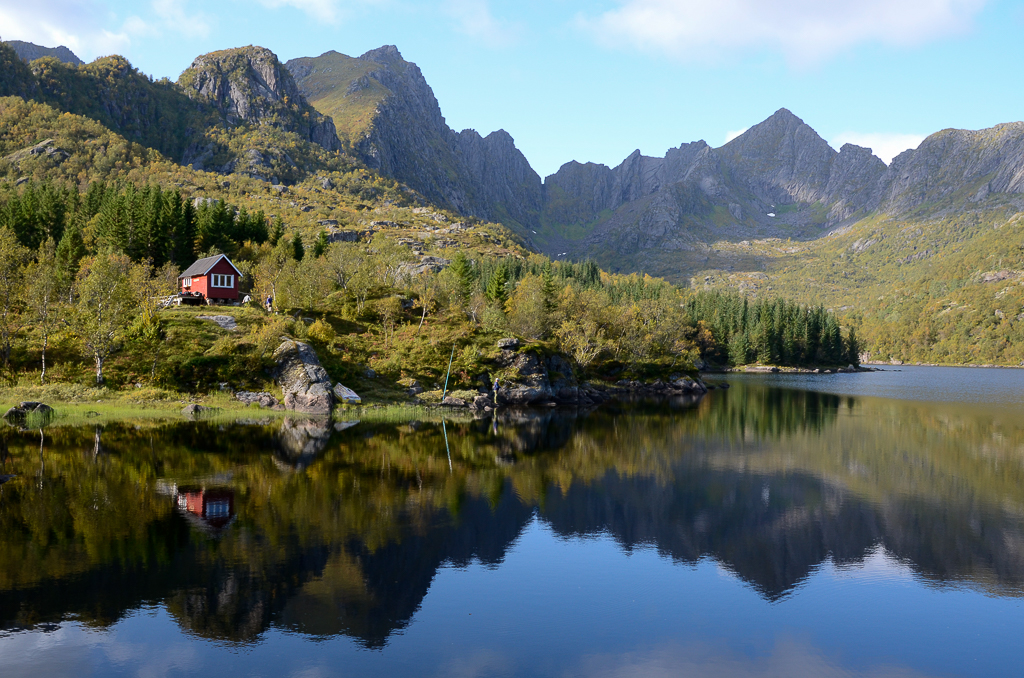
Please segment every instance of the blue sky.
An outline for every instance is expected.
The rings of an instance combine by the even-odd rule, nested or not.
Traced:
[[[1007,0],[619,0],[584,2],[580,0],[217,0],[0,0],[0,38],[68,45],[87,61],[104,54],[121,53],[146,74],[175,79],[197,54],[250,43],[269,47],[283,60],[335,50],[354,56],[384,44],[396,44],[406,59],[417,63],[435,92],[448,123],[455,129],[472,128],[484,134],[499,128],[507,130],[542,177],[571,159],[616,165],[635,149],[656,156],[679,144],[703,138],[714,147],[783,106],[795,112],[836,147],[847,140],[872,147],[885,160],[933,132],[949,127],[978,128],[1023,119],[1024,4]]]

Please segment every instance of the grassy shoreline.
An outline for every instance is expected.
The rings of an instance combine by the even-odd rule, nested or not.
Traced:
[[[229,422],[255,419],[268,421],[300,418],[339,421],[363,421],[375,423],[398,423],[410,421],[435,421],[471,418],[469,412],[432,407],[420,404],[402,404],[370,402],[359,406],[337,405],[330,415],[317,415],[286,410],[277,410],[244,404],[225,392],[198,396],[166,393],[161,398],[145,397],[135,391],[113,391],[106,389],[88,389],[89,393],[73,399],[48,398],[40,396],[53,393],[51,388],[0,388],[0,414],[24,401],[42,402],[53,408],[54,414],[46,419],[31,413],[22,428],[97,425],[124,421],[159,423],[196,421],[209,422]],[[197,417],[189,417],[181,412],[188,404],[199,404],[213,409]],[[84,395],[101,395],[101,398],[85,398]]]

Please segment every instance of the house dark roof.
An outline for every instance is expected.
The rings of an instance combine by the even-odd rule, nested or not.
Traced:
[[[205,275],[223,258],[234,270],[241,277],[242,275],[229,259],[223,253],[212,257],[203,258],[196,261],[177,277],[179,278],[192,277]]]

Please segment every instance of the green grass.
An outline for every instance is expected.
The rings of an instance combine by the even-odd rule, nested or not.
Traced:
[[[315,63],[317,71],[299,81],[300,88],[307,93],[307,99],[314,108],[333,119],[340,138],[344,141],[352,142],[362,137],[372,125],[374,112],[378,104],[392,92],[370,76],[366,81],[368,86],[347,95],[348,88],[353,82],[382,68],[379,64],[335,53],[313,58],[305,58],[298,61]]]

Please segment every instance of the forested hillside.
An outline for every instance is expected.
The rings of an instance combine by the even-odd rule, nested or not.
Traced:
[[[270,355],[284,333],[312,342],[333,379],[350,383],[371,398],[400,399],[441,386],[449,359],[453,363],[450,388],[475,389],[488,374],[514,383],[527,377],[520,366],[501,363],[496,339],[512,334],[543,360],[560,355],[564,381],[664,378],[692,371],[701,361],[839,365],[856,362],[857,342],[828,312],[777,302],[750,305],[735,295],[697,295],[649,277],[608,275],[594,264],[554,262],[532,252],[508,229],[430,206],[417,192],[386,178],[316,136],[334,127],[302,113],[305,101],[288,97],[290,75],[262,50],[247,48],[198,58],[177,84],[151,82],[128,68],[111,88],[147,97],[165,93],[167,109],[111,118],[76,99],[74,87],[43,86],[39,73],[57,72],[61,81],[88,89],[96,63],[76,69],[45,59],[5,72],[5,86],[30,94],[0,98],[0,355],[7,384],[52,383],[70,388],[135,386],[155,393],[204,392],[225,383],[235,388],[269,388]],[[157,299],[176,290],[176,274],[196,258],[227,253],[243,274],[243,290],[258,300],[273,299],[273,314],[256,304],[230,311],[238,329],[224,330],[190,310],[159,310]],[[216,122],[184,150],[159,134],[146,136],[162,120],[195,120],[198,113]],[[211,172],[201,168],[219,161],[179,165],[173,154],[195,155],[196,143],[219,143],[237,159]],[[288,167],[268,177],[253,169],[254,138]],[[263,69],[249,86],[239,86],[249,68]],[[12,65],[17,58],[0,45],[0,52]]]

